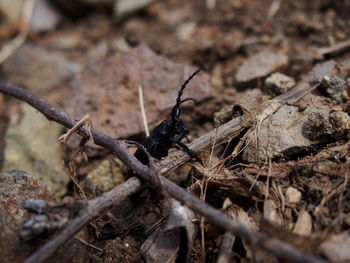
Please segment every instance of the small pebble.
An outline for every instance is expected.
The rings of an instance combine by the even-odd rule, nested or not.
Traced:
[[[350,260],[350,249],[349,251],[350,243],[350,236],[348,231],[345,231],[338,234],[333,235],[330,237],[320,245],[320,251],[332,262],[349,262]]]
[[[239,67],[235,76],[237,86],[243,86],[247,85],[267,76],[273,72],[287,65],[288,61],[288,57],[284,53],[280,52],[276,52],[268,50],[265,50],[249,58]]]
[[[299,192],[296,188],[292,187],[288,187],[286,191],[286,200],[287,202],[296,204],[300,202],[301,198],[302,194],[301,196],[300,190]]]
[[[310,215],[307,211],[304,211],[300,213],[296,223],[292,232],[303,236],[309,236],[312,232],[312,219]]]
[[[303,132],[304,136],[313,141],[325,138],[333,133],[333,129],[332,125],[328,119],[328,116],[324,113],[320,111],[314,111],[310,113],[308,117],[308,121],[305,122],[303,126]]]
[[[331,74],[326,74],[323,78],[321,82],[321,86],[325,88],[328,95],[333,99],[339,102],[339,103],[343,103],[347,98],[347,88],[346,81],[336,76]]]
[[[281,73],[277,72],[275,73],[274,73],[269,77],[265,80],[265,86],[274,93],[275,93],[278,95],[284,93],[290,89],[295,86],[296,83],[294,79]]]
[[[229,121],[233,118],[233,106],[230,106],[223,108],[219,111],[214,113],[214,124],[218,126],[223,124]]]
[[[348,139],[350,139],[350,119],[349,115],[345,112],[339,111],[334,112],[330,113],[329,118],[331,124],[332,124],[335,134],[335,136],[340,137],[344,137]]]

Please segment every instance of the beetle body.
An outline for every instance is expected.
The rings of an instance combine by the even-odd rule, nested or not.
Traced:
[[[186,152],[191,156],[197,158],[194,152],[188,148],[185,144],[181,143],[181,140],[186,137],[187,130],[184,124],[180,118],[181,110],[180,106],[183,102],[194,99],[189,98],[182,100],[181,99],[183,92],[189,82],[195,75],[199,73],[200,69],[196,71],[185,81],[180,90],[177,97],[176,103],[172,110],[170,117],[159,124],[152,130],[149,137],[147,137],[143,144],[144,147],[151,156],[157,159],[167,156],[169,149],[177,146]],[[143,150],[139,149],[135,152],[135,157],[144,164],[148,165],[149,161],[147,154]]]
[[[167,156],[169,149],[173,148],[175,144],[183,139],[186,135],[187,131],[182,121],[178,118],[175,119],[176,123],[177,124],[173,125],[173,120],[170,118],[163,121],[152,130],[150,136],[146,138],[146,139],[143,143],[143,145],[148,152],[151,156],[157,159],[161,159],[163,157]],[[136,150],[135,157],[143,163],[148,165],[148,155],[141,150]]]

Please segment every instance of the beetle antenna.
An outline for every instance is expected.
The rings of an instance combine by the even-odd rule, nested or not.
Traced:
[[[192,100],[196,102],[194,99],[190,98],[182,100],[181,101],[181,97],[183,94],[184,89],[186,88],[188,84],[194,77],[194,76],[198,74],[202,69],[197,69],[192,75],[188,77],[188,78],[183,84],[181,87],[180,91],[178,93],[177,100],[176,98],[176,103],[172,110],[171,117],[172,115],[172,118],[173,122],[176,116],[177,118],[180,114],[180,105],[184,102],[190,100]]]
[[[181,100],[180,105],[185,102],[189,101],[193,101],[194,103],[198,104],[198,101],[193,98],[188,98]]]

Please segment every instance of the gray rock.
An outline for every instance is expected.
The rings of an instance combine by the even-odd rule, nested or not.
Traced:
[[[301,192],[297,189],[293,187],[289,186],[286,191],[285,196],[286,194],[286,201],[292,204],[296,204],[300,202],[302,197],[302,196]]]
[[[334,60],[330,60],[325,62],[316,64],[312,70],[308,73],[305,79],[305,82],[307,82],[311,85],[312,85],[321,81],[324,76],[330,74],[341,74],[342,69],[341,65],[337,64]]]
[[[299,103],[300,106],[306,105],[301,112],[298,107],[288,105],[284,105],[271,116],[263,121],[256,134],[252,134],[247,140],[249,143],[243,153],[243,157],[245,161],[263,163],[269,158],[274,158],[295,155],[302,150],[306,149],[321,140],[328,139],[339,139],[347,136],[347,121],[345,115],[330,118],[330,109],[324,106],[324,102],[321,97],[311,94],[307,94]],[[303,82],[294,88],[302,92],[305,86],[313,85],[319,82],[325,75],[333,73],[343,74],[344,69],[339,65],[333,61],[328,61],[323,63],[318,64],[303,78]],[[339,131],[341,130],[344,137],[337,137],[337,130],[334,129],[332,121],[339,124]],[[312,100],[312,104],[308,103]]]
[[[23,114],[22,118],[18,124],[10,126],[6,134],[5,139],[6,144],[4,170],[10,170],[15,169],[25,171],[39,179],[43,184],[47,184],[50,190],[56,196],[61,196],[65,194],[67,185],[69,178],[64,169],[61,153],[60,145],[58,139],[62,129],[60,125],[49,121],[41,114],[27,104],[23,104]]]
[[[288,57],[284,53],[280,52],[276,52],[265,50],[251,57],[238,68],[235,78],[236,78],[236,83],[238,86],[242,86],[251,84],[260,79],[285,66],[288,62]]]
[[[325,89],[329,96],[340,103],[344,102],[345,98],[345,94],[347,87],[346,81],[336,76],[331,74],[326,74],[323,78],[321,82],[321,86]]]
[[[104,160],[97,168],[89,173],[85,179],[83,183],[86,193],[96,196],[98,196],[110,190],[124,181],[124,177],[121,170],[117,167],[113,165],[110,161]]]
[[[310,113],[309,118],[308,116],[308,121],[304,123],[303,128],[303,134],[311,140],[320,140],[332,138],[336,140],[345,139],[350,139],[350,118],[348,114],[344,112],[333,112],[328,115],[318,110]]]
[[[46,0],[37,0],[36,3],[31,21],[31,29],[35,32],[45,32],[54,30],[62,19],[61,15],[50,5],[48,4]]]
[[[349,251],[350,243],[350,236],[349,231],[345,231],[338,234],[333,235],[330,237],[320,245],[320,251],[332,262],[349,262],[350,260],[350,249]]]
[[[302,132],[302,125],[307,121],[308,115],[304,112],[302,113],[298,111],[298,107],[294,106],[285,105],[269,118],[263,121],[256,134],[253,134],[246,140],[250,142],[243,153],[243,159],[247,162],[254,162],[263,163],[270,158],[281,157],[284,153],[288,154],[292,152],[296,152],[311,145],[311,141],[305,137]]]
[[[324,112],[319,110],[315,110],[310,113],[308,117],[308,120],[304,123],[303,128],[303,134],[308,138],[313,141],[326,139],[330,137],[330,136],[333,132],[334,131],[332,125],[329,120],[328,116],[329,115]]]
[[[295,86],[296,83],[294,79],[281,73],[277,72],[275,73],[274,73],[265,80],[265,83],[266,87],[274,93],[278,95],[284,93],[290,89]]]
[[[337,111],[329,114],[329,118],[330,122],[331,123],[334,130],[334,136],[338,137],[339,138],[350,139],[350,118],[347,112],[337,112]]]
[[[68,60],[63,53],[50,51],[38,46],[27,44],[25,44],[16,51],[3,65],[3,71],[7,78],[7,81],[26,87],[36,93],[39,93],[51,90],[60,85],[64,80],[68,79],[81,70],[79,65]]]

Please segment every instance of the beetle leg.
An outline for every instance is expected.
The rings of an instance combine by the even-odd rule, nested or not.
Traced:
[[[173,139],[171,139],[173,143],[180,147],[182,151],[183,150],[185,152],[191,157],[195,159],[201,163],[202,163],[201,159],[198,156],[196,152],[188,148],[188,146],[180,141],[177,141],[175,136],[175,138]]]
[[[176,143],[181,141],[185,136],[186,138],[186,135],[184,134],[178,134],[180,135],[176,135],[173,139],[171,139],[172,142],[176,144]]]

